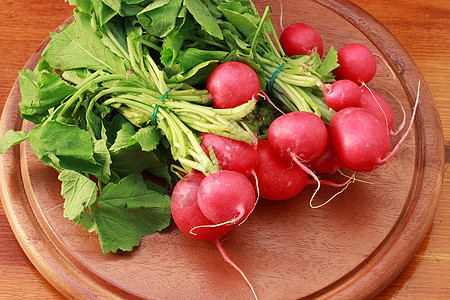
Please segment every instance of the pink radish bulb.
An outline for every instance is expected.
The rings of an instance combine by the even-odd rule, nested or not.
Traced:
[[[260,90],[260,84],[258,76],[252,68],[242,62],[230,61],[219,65],[208,76],[206,83],[206,89],[210,92],[213,107],[221,109],[226,108],[233,108],[245,103],[253,99],[258,99]]]
[[[330,141],[337,156],[346,168],[358,172],[369,172],[375,169],[379,165],[384,163],[384,160],[390,149],[391,145],[390,137],[384,123],[367,109],[351,107],[342,110],[336,113],[331,120],[329,127]]]
[[[223,170],[207,175],[202,181],[199,187],[198,196],[198,203],[201,211],[205,217],[215,224],[229,223],[234,224],[246,219],[253,209],[255,204],[256,198],[255,192],[251,183],[245,176],[238,172]]]
[[[355,82],[346,79],[342,79],[330,84],[328,90],[324,92],[324,100],[328,107],[332,108],[333,110],[338,111],[348,107],[356,107],[360,106],[361,98],[361,91],[359,86]]]
[[[248,177],[253,171],[257,163],[257,142],[251,145],[245,142],[209,133],[204,133],[199,136],[203,139],[200,144],[205,153],[210,154],[210,147],[212,148],[222,170],[229,170],[238,172]]]
[[[318,54],[321,55],[323,54],[323,42],[321,37],[317,30],[311,26],[307,24],[303,23],[294,23],[289,26],[281,33],[280,38],[280,43],[284,51],[287,56],[300,55],[307,55],[316,49]]]
[[[316,115],[312,113],[303,111],[298,111],[285,114],[275,119],[269,127],[268,134],[268,139],[274,152],[282,158],[291,162],[293,154],[301,161],[306,162],[320,155],[325,148],[327,136],[327,130],[322,120]]]
[[[214,223],[207,219],[200,210],[197,199],[198,190],[201,182],[205,177],[202,173],[193,173],[185,176],[184,180],[178,181],[174,188],[171,199],[171,210],[173,219],[179,230],[189,237],[197,240],[206,241],[214,241],[226,233],[231,229],[232,224],[215,227],[208,227],[204,225],[214,225]]]
[[[205,217],[201,211],[198,204],[198,192],[200,184],[206,177],[201,173],[192,173],[185,176],[185,180],[180,180],[174,188],[171,200],[171,206],[172,216],[177,227],[186,235],[191,238],[202,241],[213,241],[217,247],[225,261],[238,271],[250,288],[255,298],[257,298],[254,288],[244,273],[228,256],[218,239],[231,229],[232,224],[222,224],[218,226]]]
[[[311,161],[309,165],[310,169],[317,173],[322,174],[331,174],[337,171],[343,167],[342,162],[338,159],[332,146],[328,135],[327,138],[327,142],[324,151],[317,157]]]
[[[345,46],[338,51],[338,62],[340,66],[333,71],[334,74],[337,80],[346,79],[353,81],[358,84],[362,82],[367,83],[371,81],[375,74],[377,69],[377,66],[375,58],[372,52],[364,45],[357,43],[352,43]]]
[[[272,151],[269,140],[261,140],[258,144],[258,149],[257,153],[258,157],[258,162],[254,170],[257,180],[260,197],[261,197],[267,200],[284,200],[292,198],[300,193],[308,182],[308,177],[305,171],[304,171],[297,165],[282,159]],[[250,179],[256,187],[256,182],[253,176]]]
[[[391,136],[394,132],[394,125],[395,119],[393,111],[391,107],[386,100],[381,97],[378,93],[366,86],[361,86],[361,101],[360,107],[366,108],[368,110],[378,117],[387,127]]]

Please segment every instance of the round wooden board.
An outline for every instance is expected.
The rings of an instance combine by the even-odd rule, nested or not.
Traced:
[[[377,75],[370,85],[390,102],[398,119],[402,118],[401,108],[389,91],[401,101],[409,118],[416,95],[418,82],[421,81],[420,100],[415,127],[398,154],[387,164],[368,174],[358,174],[358,178],[368,181],[355,183],[326,206],[319,209],[310,209],[308,202],[314,187],[306,189],[295,199],[280,202],[260,201],[255,211],[245,224],[229,232],[221,241],[230,258],[244,271],[261,299],[325,298],[334,297],[353,299],[373,297],[388,285],[406,265],[420,245],[434,217],[443,177],[444,157],[443,135],[438,115],[431,96],[415,64],[394,37],[379,23],[369,15],[348,1],[306,1],[284,0],[284,25],[300,21],[308,23],[317,28],[323,37],[326,51],[332,46],[338,49],[347,43],[360,42],[384,57],[396,73],[397,81],[385,66],[380,63]],[[102,255],[97,237],[63,218],[63,205],[57,173],[37,160],[26,142],[11,149],[0,158],[2,169],[0,183],[3,204],[13,231],[25,252],[39,271],[65,296],[78,299],[107,298],[196,299],[252,299],[252,294],[241,276],[224,261],[212,243],[195,241],[184,237],[174,225],[160,233],[144,237],[142,243],[130,253]],[[17,81],[7,101],[2,117],[0,135],[9,130],[31,129],[32,124],[21,120],[18,104],[21,98]],[[273,5],[273,22],[277,25],[279,8],[277,1],[257,1],[258,7]],[[28,61],[25,68],[35,68],[48,38]],[[324,187],[315,200],[316,204],[329,198],[336,190]],[[342,181],[342,177],[334,175],[331,180]]]

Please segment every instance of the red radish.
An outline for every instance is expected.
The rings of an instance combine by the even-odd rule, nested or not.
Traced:
[[[343,167],[342,162],[338,159],[330,142],[329,135],[327,135],[327,142],[324,151],[316,158],[311,161],[309,165],[310,169],[317,173],[322,174],[331,174],[337,171]]]
[[[224,170],[209,174],[204,178],[199,187],[198,196],[198,202],[200,209],[204,216],[214,223],[219,224],[227,223],[230,224],[235,224],[246,219],[254,207],[256,199],[255,192],[251,183],[245,176],[237,172]]]
[[[208,76],[206,84],[206,88],[210,93],[212,100],[212,105],[216,108],[233,108],[245,103],[253,99],[258,99],[260,90],[260,84],[258,76],[252,68],[242,62],[230,61],[219,65]]]
[[[174,221],[178,228],[186,235],[191,238],[203,241],[212,241],[217,239],[223,235],[231,229],[232,224],[214,227],[215,226],[203,226],[206,225],[214,225],[214,223],[209,220],[202,214],[197,201],[197,194],[201,181],[206,177],[201,173],[193,173],[185,176],[184,180],[180,180],[174,188],[171,199],[171,210]],[[193,228],[197,228],[194,231]]]
[[[261,140],[258,144],[257,152],[258,162],[254,170],[257,178],[258,179],[259,191],[261,197],[268,200],[284,200],[292,198],[301,192],[308,181],[308,177],[305,171],[304,171],[297,165],[282,159],[272,151],[269,140]],[[251,181],[254,181],[251,176]]]
[[[371,81],[374,76],[376,72],[377,66],[375,58],[372,52],[365,46],[361,44],[357,43],[352,43],[345,46],[338,51],[338,62],[340,66],[333,71],[337,80],[346,79],[351,80],[358,84],[362,82],[367,83]]]
[[[390,105],[376,92],[365,85],[361,87],[361,102],[360,106],[367,109],[379,118],[387,127],[391,136],[395,133],[393,129],[395,120],[393,111]]]
[[[289,26],[281,33],[280,38],[280,43],[284,51],[287,56],[300,55],[307,55],[312,53],[315,48],[319,55],[323,55],[323,42],[321,37],[317,30],[311,26],[307,24],[303,23],[294,23]]]
[[[330,85],[326,85],[328,89],[324,92],[324,100],[328,107],[332,108],[333,110],[338,111],[347,107],[356,107],[360,106],[361,95],[361,91],[359,86],[355,82],[346,79],[342,79],[335,82]]]
[[[307,174],[299,165],[283,160],[273,152],[269,140],[260,140],[258,146],[258,163],[255,170],[259,183],[259,188],[260,196],[267,200],[285,200],[293,198],[301,192],[306,185],[315,185],[319,182],[309,179]],[[348,186],[349,181],[343,184],[338,184],[328,181],[320,180],[320,183],[326,185],[336,187],[341,187]],[[332,198],[325,203],[321,204],[318,206],[313,206],[311,201],[310,206],[313,208],[317,208],[322,206],[329,202]],[[252,176],[249,180],[253,181]]]
[[[178,228],[186,235],[191,238],[204,241],[213,241],[219,250],[224,260],[239,272],[249,286],[256,300],[257,297],[253,287],[243,271],[229,258],[218,239],[231,229],[232,224],[223,224],[219,226],[216,226],[204,216],[200,210],[197,199],[199,186],[205,177],[202,173],[192,173],[185,176],[185,180],[180,180],[174,188],[171,200],[171,209],[173,218]]]
[[[303,162],[307,162],[320,155],[325,148],[327,136],[327,130],[324,123],[318,116],[312,113],[303,111],[298,111],[285,114],[275,119],[269,127],[268,134],[268,139],[274,152],[278,154],[282,158],[291,162],[293,155],[297,157]]]
[[[390,136],[387,131],[384,122],[366,109],[350,107],[342,110],[336,113],[331,120],[329,127],[330,138],[335,152],[337,156],[346,168],[358,172],[366,172],[371,171],[381,164],[388,153],[391,145]]]
[[[388,155],[390,144],[390,137],[383,122],[373,114],[364,108],[347,108],[336,113],[331,120],[329,130],[331,143],[337,155],[345,167],[358,172],[371,171],[377,167],[389,161],[398,151],[412,129],[419,101],[420,89],[420,82],[419,80],[417,91],[416,99],[409,125],[403,135]]]
[[[212,148],[221,168],[224,170],[229,170],[238,172],[248,177],[253,171],[257,163],[257,141],[251,145],[247,143],[209,133],[204,133],[199,136],[202,138],[201,145],[202,148],[209,156],[210,152],[210,147]]]
[[[325,148],[327,137],[327,130],[322,120],[316,115],[312,113],[303,111],[296,111],[281,116],[275,119],[269,127],[268,134],[268,139],[274,152],[282,158],[289,161],[294,162],[298,165],[317,182],[317,187],[309,202],[311,202],[320,188],[320,181],[313,171],[308,168],[305,164],[320,155]]]

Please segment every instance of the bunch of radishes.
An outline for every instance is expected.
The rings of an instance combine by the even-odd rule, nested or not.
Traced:
[[[228,259],[217,240],[235,225],[244,221],[255,207],[258,197],[271,200],[286,200],[298,195],[307,184],[317,184],[319,188],[321,182],[316,174],[332,173],[343,167],[356,172],[369,172],[391,159],[411,129],[415,110],[410,124],[403,137],[391,152],[391,136],[400,130],[394,131],[394,114],[388,103],[367,84],[375,74],[377,65],[373,53],[362,44],[352,43],[338,50],[338,61],[340,65],[334,72],[336,79],[334,83],[325,85],[323,99],[328,106],[336,112],[328,126],[318,116],[310,112],[299,111],[287,113],[279,117],[270,125],[266,139],[257,139],[251,144],[208,133],[202,134],[201,148],[214,160],[218,162],[221,170],[210,174],[191,172],[176,184],[172,196],[172,216],[178,228],[189,237],[204,241],[214,241],[227,261],[233,265],[251,285],[241,270]],[[221,64],[210,75],[205,86],[212,96],[212,103],[215,108],[232,108],[261,96],[259,79],[253,69],[243,63],[234,61]],[[281,45],[287,55],[304,55],[312,51],[323,51],[322,39],[315,29],[303,23],[297,23],[286,28],[280,36]]]

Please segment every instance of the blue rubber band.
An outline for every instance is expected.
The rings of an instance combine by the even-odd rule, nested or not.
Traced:
[[[160,106],[161,105],[155,104],[152,114],[151,119],[151,123],[152,121],[155,125],[156,123],[156,117],[158,110]],[[168,88],[164,94],[159,98],[164,101],[164,100],[168,95],[168,94],[172,89],[173,88]]]
[[[271,93],[272,93],[272,87],[277,76],[279,74],[286,62],[282,62],[273,73],[269,81],[268,86],[268,92]]]
[[[168,94],[172,89],[173,88],[168,88],[165,93],[166,94],[164,94],[159,98],[162,100],[164,100],[168,95]]]
[[[156,124],[156,117],[158,110],[160,106],[161,105],[156,104],[154,107],[151,118],[151,122],[155,124]]]

